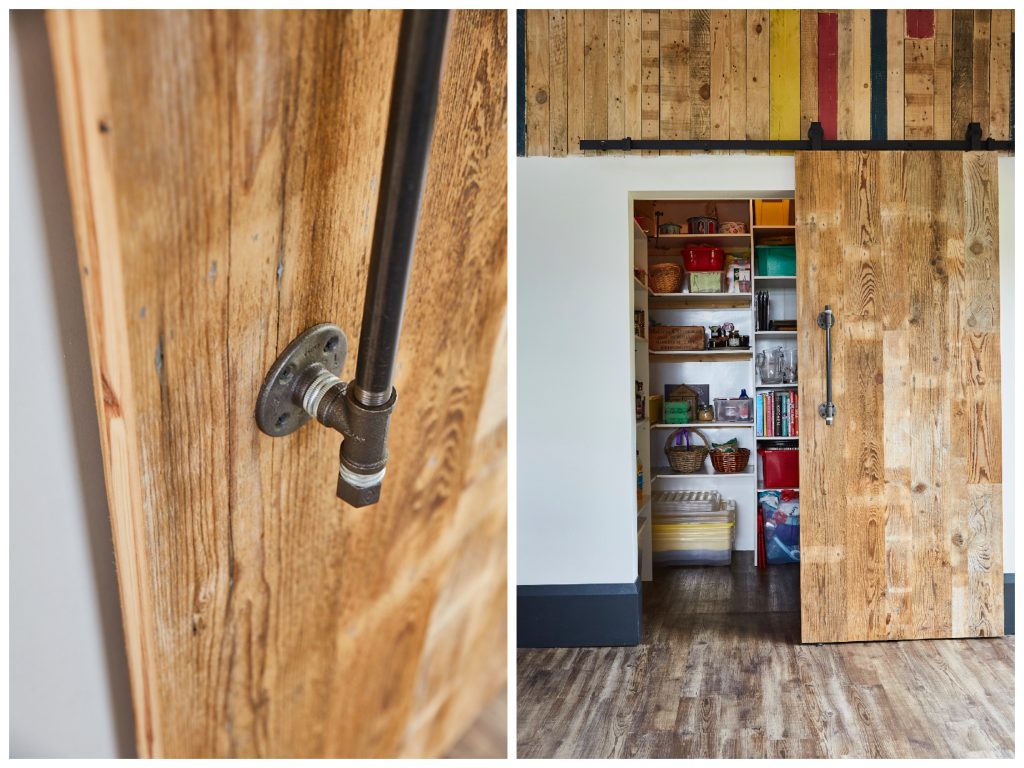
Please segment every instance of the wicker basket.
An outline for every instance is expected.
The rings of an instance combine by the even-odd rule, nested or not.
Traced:
[[[709,452],[709,443],[706,437],[700,430],[689,428],[681,428],[672,432],[667,439],[665,445],[665,453],[671,467],[676,472],[690,474],[700,472],[703,468],[705,460]],[[697,434],[703,442],[705,446],[690,446],[688,437],[691,432]],[[681,446],[672,444],[678,435],[684,435],[686,444]]]
[[[741,448],[735,451],[710,450],[711,463],[717,473],[728,474],[743,472],[746,468],[748,464],[751,452],[749,449]]]
[[[649,277],[649,287],[655,293],[679,293],[682,287],[683,275],[683,270],[681,265],[669,263],[662,263],[651,266]]]

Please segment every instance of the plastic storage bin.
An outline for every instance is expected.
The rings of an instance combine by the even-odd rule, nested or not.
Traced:
[[[765,491],[758,494],[758,501],[764,520],[765,561],[770,564],[779,564],[800,562],[799,491],[786,491]]]
[[[790,212],[791,200],[755,200],[755,225],[762,226],[784,226],[790,224]]]
[[[691,293],[716,293],[724,291],[724,273],[713,271],[699,271],[695,272],[689,272],[689,288]]]
[[[763,473],[763,483],[765,488],[795,488],[799,486],[799,447],[763,447],[757,449],[762,461]]]
[[[796,257],[794,245],[759,245],[755,247],[757,276],[795,276],[796,268],[795,261]]]
[[[715,511],[681,511],[677,505],[665,503],[662,499],[666,494],[658,494],[653,505],[652,549],[654,563],[661,565],[730,565],[735,534],[736,504],[733,500],[720,501]]]
[[[748,422],[753,420],[753,398],[714,398],[714,404],[716,419],[719,421],[739,421]]]

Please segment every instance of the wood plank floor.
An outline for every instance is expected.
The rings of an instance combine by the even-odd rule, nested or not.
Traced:
[[[806,758],[859,757],[914,758],[1014,756],[1014,638],[800,645],[799,574],[797,566],[775,566],[760,574],[752,565],[751,553],[737,553],[732,568],[673,568],[656,570],[654,583],[645,585],[644,643],[638,647],[520,650],[518,654],[518,756],[522,758],[579,757],[791,757]]]

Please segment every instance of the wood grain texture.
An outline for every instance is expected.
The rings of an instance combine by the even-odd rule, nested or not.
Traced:
[[[833,427],[825,426],[815,409],[825,399],[823,377],[804,378],[801,393],[801,532],[802,638],[806,643],[1002,635],[1001,439],[998,412],[1000,394],[996,158],[985,153],[797,153],[798,355],[804,370],[824,370],[824,342],[815,319],[826,303],[832,306],[838,320],[833,332],[833,388],[838,411]],[[907,38],[908,50],[931,39]]]
[[[990,48],[990,93],[989,106],[990,110],[989,131],[992,138],[1005,140],[1009,138],[1011,69],[1011,57],[1010,53],[1013,9],[992,10]]]
[[[818,121],[818,11],[802,10],[800,14],[800,118],[799,137],[806,137],[810,124]]]
[[[770,62],[769,66],[770,80],[770,117],[769,136],[773,139],[800,139],[800,96],[801,92],[800,73],[800,34],[801,24],[799,11],[774,9],[770,13]]]
[[[392,420],[389,473],[381,504],[365,510],[346,509],[334,496],[338,437],[313,426],[276,441],[259,433],[253,418],[256,394],[268,367],[292,337],[317,321],[338,322],[356,347],[399,19],[395,12],[53,12],[49,19],[90,341],[136,717],[138,751],[141,756],[367,756],[444,754],[504,683],[506,553],[503,328],[505,298],[507,53],[505,16],[496,12],[455,12],[398,362],[399,405]]]
[[[905,35],[906,23],[904,10],[888,9],[887,14],[887,139],[905,139]]]
[[[799,566],[772,566],[760,572],[753,568],[750,553],[735,553],[733,567],[659,569],[644,593],[644,638],[637,647],[519,650],[517,670],[518,757],[522,758],[953,758],[1014,756],[1014,638],[822,645],[800,645]]]
[[[527,153],[560,156],[561,103],[565,102],[569,154],[579,153],[576,144],[590,126],[591,138],[632,136],[653,139],[723,138],[738,139],[770,139],[785,121],[787,134],[804,136],[814,118],[823,123],[827,138],[908,137],[961,138],[969,121],[981,121],[985,132],[994,121],[996,134],[1009,133],[1011,105],[1013,12],[1009,11],[917,11],[908,23],[906,10],[890,9],[874,13],[866,9],[834,11],[801,10],[793,32],[787,21],[772,34],[772,19],[796,18],[796,12],[779,10],[626,9],[591,12],[591,30],[604,29],[597,43],[584,32],[585,11],[548,11],[548,105],[551,147]],[[822,45],[821,32],[836,23],[835,45]],[[795,108],[798,133],[793,134],[788,122]],[[590,63],[591,80],[585,79],[584,60]],[[559,23],[564,17],[566,30],[563,44]],[[526,46],[540,45],[532,35]],[[599,78],[607,71],[607,89]]]
[[[584,45],[583,52],[584,86],[583,102],[585,106],[583,121],[585,138],[599,139],[608,138],[608,109],[609,97],[608,74],[609,69],[608,32],[608,10],[586,10],[584,14]]]
[[[567,65],[567,22],[565,10],[549,11],[548,27],[549,43],[549,128],[551,151],[551,156],[560,157],[568,154],[568,109],[567,88],[568,82]]]
[[[770,132],[770,15],[768,10],[747,10],[747,123],[746,138],[767,137]]]
[[[952,113],[952,58],[953,52],[952,9],[937,9],[934,14],[935,26],[933,119],[933,128],[934,138],[938,140],[947,140],[951,139]],[[1005,93],[1005,104],[1009,106],[1009,93]]]
[[[549,95],[550,88],[549,65],[550,48],[549,43],[549,19],[547,11],[537,10],[527,10],[526,26],[527,44],[526,81],[527,102],[526,107],[527,133],[527,152],[531,155],[547,155],[551,153],[551,143]]]

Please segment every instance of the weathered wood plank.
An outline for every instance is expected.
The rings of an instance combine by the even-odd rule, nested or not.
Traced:
[[[859,9],[852,12],[852,32],[851,83],[853,112],[851,116],[851,139],[871,139],[871,49],[870,26],[870,9]]]
[[[527,156],[548,156],[551,152],[550,117],[549,103],[550,99],[549,41],[548,30],[549,20],[547,10],[527,10],[526,25],[527,46],[526,83]]]
[[[662,10],[660,14],[660,138],[665,139],[682,139],[690,137],[690,123],[691,117],[689,84],[689,10]]]
[[[567,60],[567,106],[568,152],[571,156],[581,154],[579,142],[586,132],[584,99],[585,95],[584,52],[585,44],[585,18],[583,10],[566,10],[567,28],[566,38]]]
[[[568,151],[568,102],[567,22],[565,10],[554,10],[549,12],[549,128],[552,156],[558,157],[565,156]]]
[[[638,10],[625,10],[624,15],[624,41],[623,62],[625,83],[624,92],[624,135],[639,139],[642,135],[642,100],[641,87],[643,71],[642,60],[642,12]]]
[[[710,11],[693,9],[689,11],[689,63],[690,137],[696,139],[706,139],[710,137],[711,87],[711,50]]]
[[[608,138],[608,108],[609,98],[608,75],[608,10],[585,10],[584,15],[584,46],[583,53],[584,75],[584,139],[601,139]],[[596,154],[591,151],[583,154]]]
[[[892,139],[905,139],[905,76],[904,72],[905,60],[905,32],[906,26],[904,10],[888,9],[887,14],[887,59],[888,63],[887,84],[887,138]]]
[[[951,74],[951,137],[958,138],[965,137],[968,123],[972,121],[973,99],[973,34],[974,14],[973,10],[953,10],[953,32]]]
[[[608,70],[608,95],[607,134],[609,138],[621,138],[625,136],[625,108],[624,99],[626,86],[624,52],[625,44],[624,11],[618,10],[608,10],[607,21]],[[621,156],[624,152],[618,151],[613,153]]]
[[[729,39],[730,53],[729,132],[729,138],[735,140],[746,138],[747,112],[747,50],[746,45],[747,11],[734,8],[730,13],[730,26]]]
[[[933,122],[934,139],[947,140],[951,138],[952,115],[952,58],[953,50],[952,27],[952,9],[947,9],[935,9],[934,88]]]
[[[854,121],[855,100],[854,75],[854,22],[855,10],[839,10],[838,15],[837,87],[837,138],[842,139],[853,139],[855,130]]]
[[[382,501],[364,516],[335,499],[338,437],[313,426],[278,441],[260,434],[251,415],[265,371],[292,336],[315,322],[336,321],[357,341],[400,16],[393,12],[217,12],[56,12],[49,17],[93,358],[141,756],[391,756],[443,754],[501,685],[505,667],[504,442],[504,400],[489,386],[504,317],[507,141],[507,29],[504,13],[457,11],[453,16],[418,245],[408,297],[396,387],[404,393],[390,428],[391,463]]]
[[[747,76],[747,118],[746,139],[766,139],[770,134],[770,15],[768,10],[747,10],[746,62]]]
[[[801,10],[800,15],[800,119],[799,137],[806,137],[810,124],[818,121],[818,12],[811,10]]]
[[[972,70],[973,78],[973,94],[972,121],[980,123],[983,136],[989,136],[990,104],[990,73],[991,69],[990,52],[991,17],[993,11],[976,9],[974,15],[973,64]]]
[[[819,119],[822,125],[824,138],[836,140],[838,127],[838,14],[818,12],[818,77]]]
[[[711,15],[711,34],[710,91],[711,100],[710,109],[710,126],[709,137],[716,139],[729,139],[730,119],[731,76],[732,72],[730,43],[731,23],[731,10],[712,10]]]
[[[641,65],[642,69],[641,92],[641,130],[643,139],[658,139],[660,135],[660,100],[661,96],[660,73],[660,15],[659,11],[643,10],[641,14]],[[657,154],[656,152],[646,151],[642,154]]]
[[[934,139],[934,38],[906,38],[905,43],[905,75],[906,79],[905,92],[905,138],[910,139]]]
[[[989,132],[992,138],[1005,140],[1009,138],[1010,109],[1011,65],[1010,48],[1013,10],[1009,9],[992,10],[990,34],[990,55]]]

